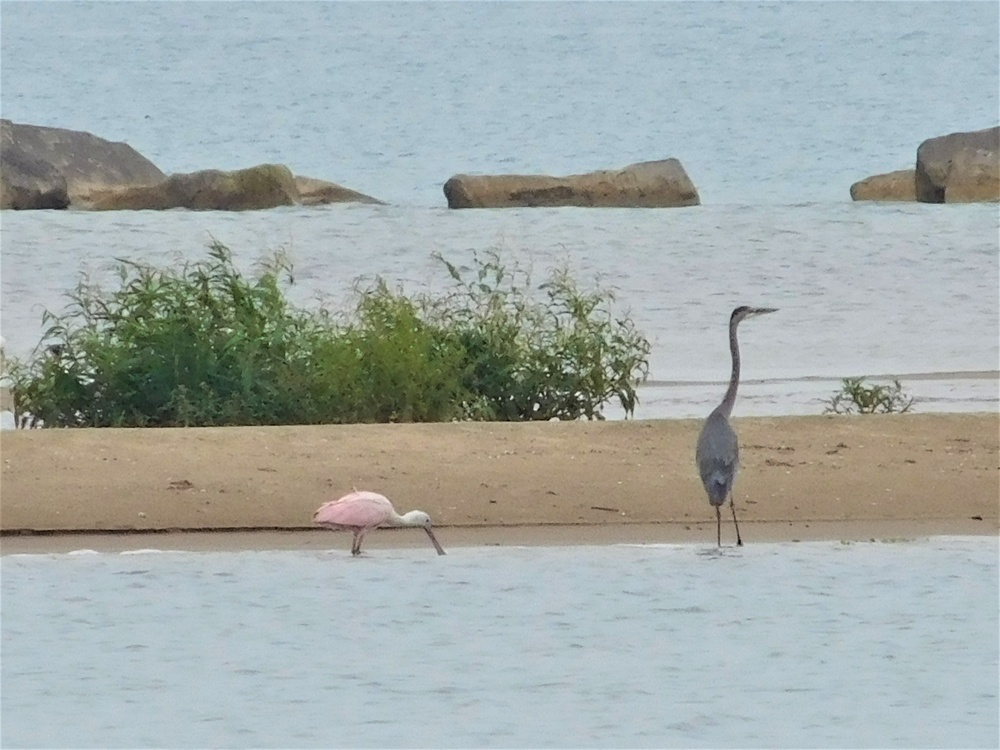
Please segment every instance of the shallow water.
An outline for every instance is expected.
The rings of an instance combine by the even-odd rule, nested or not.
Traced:
[[[753,747],[995,747],[998,739],[998,551],[996,538],[955,537],[881,543],[798,543],[750,545],[741,549],[667,545],[545,548],[454,548],[441,559],[425,550],[377,550],[358,560],[337,552],[156,553],[7,556],[2,557],[2,743],[4,747]]]
[[[2,302],[8,352],[26,354],[40,338],[42,310],[61,310],[82,269],[107,284],[113,259],[124,256],[164,264],[201,257],[211,234],[234,249],[239,266],[248,271],[270,249],[285,246],[296,267],[292,298],[305,307],[348,308],[357,279],[380,275],[413,293],[446,290],[449,277],[432,252],[469,268],[474,251],[500,246],[508,263],[530,268],[538,284],[551,268],[565,264],[583,284],[598,283],[617,292],[619,313],[627,310],[651,343],[651,385],[641,391],[637,418],[688,417],[707,413],[721,397],[730,367],[725,327],[731,307],[746,302],[780,307],[780,313],[748,322],[741,329],[744,387],[736,412],[746,415],[819,414],[843,376],[898,374],[922,411],[987,411],[997,409],[1000,348],[998,218],[995,206],[847,205],[838,206],[712,207],[676,211],[568,209],[455,212],[397,207],[338,207],[218,215],[142,212],[106,214],[11,212],[4,219]]]

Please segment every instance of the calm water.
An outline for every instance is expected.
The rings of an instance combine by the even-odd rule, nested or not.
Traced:
[[[741,550],[682,546],[527,548],[454,548],[442,559],[424,550],[379,551],[357,560],[337,552],[77,554],[2,557],[2,745],[11,747],[996,747],[998,739],[998,540],[956,537],[889,543],[800,543],[751,545]]]
[[[538,279],[555,265],[568,264],[579,278],[617,289],[621,309],[627,309],[652,343],[651,386],[642,390],[636,417],[686,417],[704,414],[720,399],[730,366],[725,330],[729,309],[743,300],[776,306],[782,312],[747,324],[741,334],[744,362],[740,414],[818,414],[841,377],[898,373],[922,411],[996,410],[998,391],[996,372],[1000,351],[1000,324],[997,311],[998,264],[996,207],[988,206],[941,207],[846,205],[777,207],[704,206],[696,210],[658,211],[539,210],[475,212],[389,207],[339,207],[328,210],[286,210],[248,214],[138,213],[105,214],[13,212],[4,217],[3,284],[4,335],[12,351],[30,351],[40,335],[42,309],[62,309],[62,292],[76,283],[81,268],[104,280],[111,258],[125,256],[163,262],[198,256],[211,234],[233,247],[247,270],[271,248],[287,246],[297,267],[293,297],[304,306],[346,307],[356,279],[380,274],[412,291],[443,290],[449,277],[430,255],[435,249],[461,265],[471,262],[472,250],[500,246],[509,261],[532,267]],[[40,257],[53,261],[39,269]],[[76,263],[58,262],[73,255]]]
[[[848,199],[849,184],[869,174],[911,165],[918,142],[933,135],[997,124],[999,82],[997,3],[2,3],[2,107],[5,118],[77,128],[129,142],[168,172],[282,161],[298,173],[331,179],[391,202],[387,207],[343,206],[236,214],[4,212],[0,309],[8,350],[23,356],[39,341],[42,310],[57,309],[83,270],[105,279],[111,259],[123,256],[164,262],[201,257],[211,234],[230,245],[245,268],[281,245],[297,265],[296,300],[341,306],[357,278],[379,274],[412,290],[440,289],[447,277],[430,257],[437,250],[459,264],[491,246],[542,274],[554,264],[567,264],[578,278],[612,286],[653,344],[652,377],[636,415],[642,417],[699,415],[719,398],[729,367],[724,328],[731,307],[744,303],[778,306],[782,314],[749,324],[743,334],[745,380],[738,409],[745,414],[817,413],[844,376],[899,374],[923,411],[995,410],[998,404],[1000,220],[995,206],[854,205]],[[683,160],[705,203],[694,209],[447,211],[440,185],[454,172],[579,172],[669,156]]]
[[[441,184],[454,172],[576,172],[671,156],[681,158],[707,203],[786,203],[844,201],[851,183],[871,173],[910,166],[920,141],[934,135],[995,125],[998,117],[998,3],[752,3],[287,3],[5,3],[2,9],[3,111],[12,120],[89,130],[112,140],[126,140],[166,171],[241,167],[268,160],[287,163],[295,172],[325,177],[400,205],[444,206]]]

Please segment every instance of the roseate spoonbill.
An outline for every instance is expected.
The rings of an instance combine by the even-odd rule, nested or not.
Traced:
[[[717,544],[721,546],[721,507],[729,497],[737,538],[737,547],[742,545],[732,494],[732,489],[739,466],[739,448],[737,436],[729,421],[736,398],[740,375],[740,356],[737,338],[737,326],[742,320],[759,315],[775,312],[775,308],[755,308],[740,306],[732,311],[729,326],[729,341],[732,360],[732,370],[728,389],[720,405],[713,410],[705,422],[698,439],[696,451],[696,463],[710,503],[716,509],[717,525]]]
[[[351,553],[355,556],[360,555],[362,539],[369,531],[384,524],[421,527],[425,530],[439,555],[446,554],[433,533],[430,518],[424,511],[414,510],[401,516],[396,512],[391,503],[385,496],[371,491],[356,490],[336,500],[325,503],[314,513],[313,520],[316,524],[333,529],[347,529],[352,531],[354,535]]]

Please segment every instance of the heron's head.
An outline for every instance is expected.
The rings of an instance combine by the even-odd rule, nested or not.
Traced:
[[[761,315],[775,312],[778,308],[758,308],[746,306],[741,306],[734,309],[731,316],[731,324],[735,325],[745,319]]]

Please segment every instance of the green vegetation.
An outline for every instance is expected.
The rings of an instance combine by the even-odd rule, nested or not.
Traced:
[[[474,256],[473,268],[464,271],[436,255],[454,284],[444,296],[408,295],[378,277],[368,288],[357,288],[354,306],[346,312],[301,310],[289,304],[283,289],[293,282],[292,268],[284,254],[276,253],[249,279],[236,270],[229,249],[213,242],[205,260],[163,269],[122,259],[116,264],[119,288],[107,293],[82,278],[62,314],[44,313],[47,330],[31,359],[9,363],[17,414],[40,420],[46,426],[179,426],[375,422],[396,421],[602,419],[601,408],[614,397],[630,416],[637,403],[636,388],[647,376],[650,345],[628,318],[612,314],[613,293],[603,289],[583,290],[565,270],[554,271],[540,287],[533,287],[528,271],[506,268],[496,251]]]
[[[847,414],[901,413],[909,411],[913,403],[914,399],[906,393],[898,380],[893,380],[890,385],[866,385],[863,378],[844,378],[841,391],[833,395],[823,413]]]

